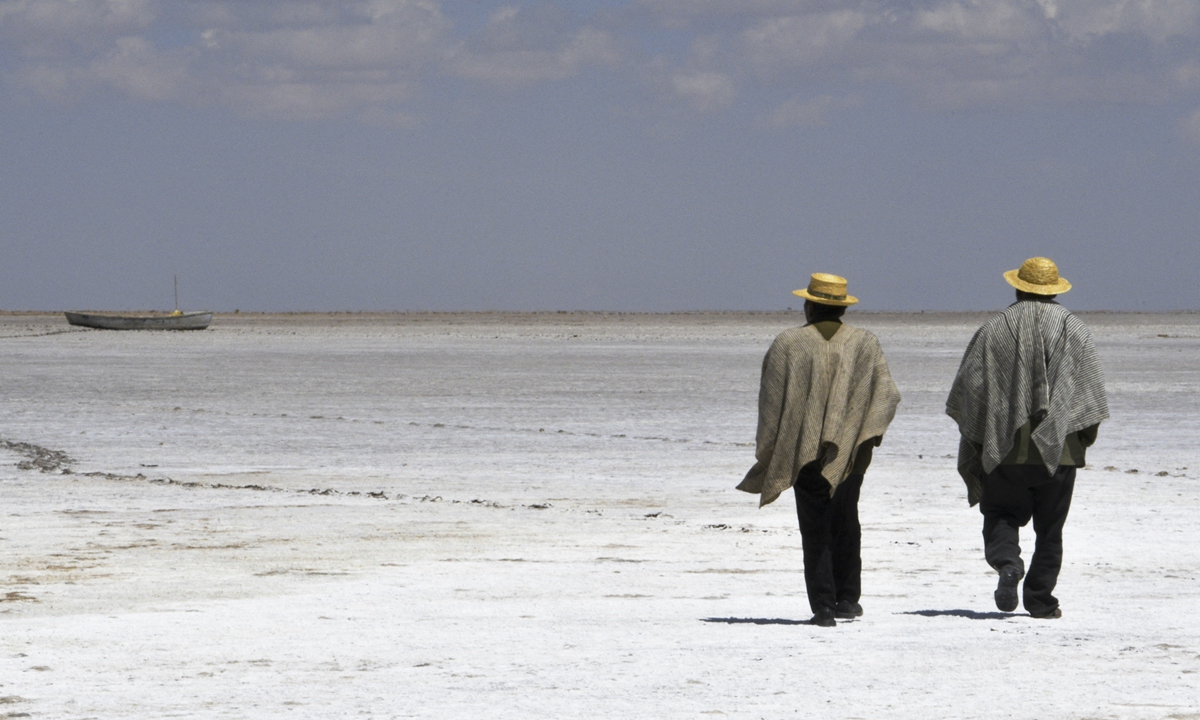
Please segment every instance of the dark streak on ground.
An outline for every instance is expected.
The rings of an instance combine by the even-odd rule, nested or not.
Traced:
[[[963,609],[953,609],[949,610],[923,610],[903,612],[899,614],[912,615],[918,615],[924,617],[960,617],[975,620],[987,620],[1006,619],[1020,616],[1014,613],[998,612],[993,611],[989,612],[981,612]]]
[[[780,618],[766,618],[710,617],[701,619],[702,622],[710,623],[737,624],[774,625],[808,625],[812,623],[808,620],[800,620]]]

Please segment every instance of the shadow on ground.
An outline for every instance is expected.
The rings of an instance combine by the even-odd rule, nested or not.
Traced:
[[[736,624],[777,625],[807,625],[811,624],[809,620],[799,620],[780,618],[749,618],[727,617],[723,618],[713,617],[701,619],[704,622],[713,623]]]
[[[910,611],[897,614],[916,615],[927,617],[941,617],[945,616],[956,617],[961,617],[976,620],[986,620],[1003,619],[1017,617],[1016,613],[996,612],[983,612],[961,609],[953,609],[949,610],[924,610]]]

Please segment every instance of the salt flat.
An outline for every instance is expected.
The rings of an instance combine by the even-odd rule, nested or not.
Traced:
[[[849,315],[879,336],[904,399],[862,488],[864,617],[829,629],[809,627],[794,506],[788,496],[764,509],[733,487],[752,463],[759,363],[773,335],[800,320],[796,314],[547,314],[221,315],[207,332],[123,333],[69,329],[59,315],[0,315],[0,717],[109,718],[458,717],[1171,718],[1200,718],[1200,454],[1200,314],[1086,314],[1105,364],[1112,414],[1077,481],[1058,593],[1065,615],[1055,622],[995,610],[994,575],[983,560],[979,513],[968,507],[954,464],[957,435],[942,406],[962,350],[984,315]]]

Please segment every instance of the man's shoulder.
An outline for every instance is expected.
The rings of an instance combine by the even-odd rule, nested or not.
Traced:
[[[820,346],[827,344],[820,332],[810,325],[787,328],[778,334],[768,350],[768,357],[785,358],[812,357],[820,352]]]
[[[804,325],[786,329],[776,336],[773,345],[781,347],[785,346],[804,347],[811,345],[824,345],[826,341],[819,331],[812,325]],[[868,330],[842,322],[840,327],[834,337],[839,343],[855,345],[863,344],[878,345],[878,338]]]
[[[789,328],[779,333],[776,337],[774,343],[776,345],[789,345],[806,344],[812,340],[814,335],[819,336],[819,333],[810,325],[806,325]]]
[[[986,323],[981,330],[990,326],[1003,325],[1013,328],[1019,328],[1025,326],[1039,326],[1045,329],[1063,328],[1068,333],[1088,332],[1083,322],[1072,312],[1056,302],[1048,301],[1032,301],[1027,300],[1014,303]]]
[[[1054,334],[1061,331],[1069,337],[1090,337],[1090,333],[1084,324],[1069,310],[1055,302],[1022,300],[1014,303],[986,320],[978,329],[968,347],[968,353],[975,349],[997,345],[1007,347],[1026,333],[1038,329],[1044,334]]]
[[[1001,330],[1016,328],[1028,323],[1036,322],[1041,310],[1039,306],[1044,304],[1032,301],[1019,301],[1013,303],[985,320],[976,333],[976,337],[986,336]],[[1054,307],[1060,307],[1055,304]]]
[[[1072,312],[1055,301],[1021,300],[1013,303],[992,318],[989,322],[999,321],[1003,318],[1013,319],[1042,318],[1046,317],[1057,318],[1075,317]]]
[[[845,346],[855,348],[876,348],[881,347],[878,339],[872,332],[864,328],[843,323],[841,328],[835,337]]]
[[[857,326],[843,323],[841,332],[847,333],[847,337],[852,337],[856,339],[867,338],[875,340],[876,336],[870,331],[864,328]]]

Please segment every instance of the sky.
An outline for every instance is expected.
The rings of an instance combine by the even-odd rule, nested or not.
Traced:
[[[0,310],[172,309],[177,275],[181,308],[233,311],[454,310],[771,310],[800,306],[792,292],[817,271],[844,275],[864,311],[995,310],[1013,300],[1001,274],[1034,255],[1050,256],[1075,288],[1060,301],[1078,310],[1200,310],[1200,1],[1186,0],[613,0],[542,2],[474,0],[0,0]]]

